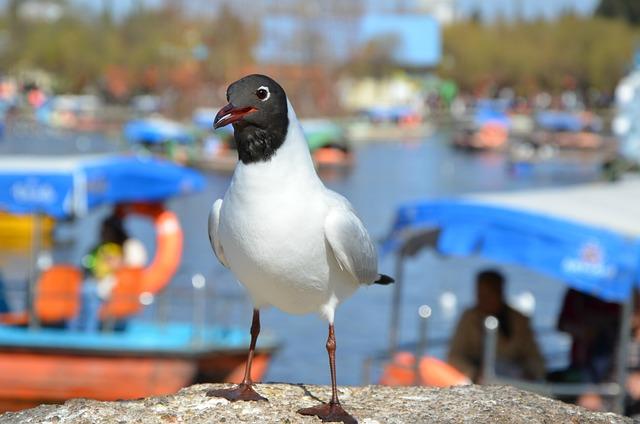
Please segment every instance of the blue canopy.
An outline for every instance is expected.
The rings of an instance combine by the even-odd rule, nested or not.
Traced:
[[[507,114],[508,102],[503,100],[493,99],[480,99],[476,105],[474,117],[474,123],[478,128],[490,123],[496,125],[496,124],[508,128],[510,124],[510,120]]]
[[[550,110],[537,113],[535,117],[536,123],[542,129],[553,131],[566,131],[570,132],[589,131],[602,131],[602,120],[598,117],[589,113],[582,113],[567,111],[560,111]]]
[[[27,213],[41,213],[57,218],[81,216],[93,208],[105,204],[139,201],[157,201],[180,195],[199,191],[204,188],[204,178],[196,171],[182,167],[170,162],[149,157],[125,156],[93,156],[63,157],[5,156],[0,159],[0,210],[18,214]]]
[[[387,251],[402,249],[405,254],[411,254],[428,244],[445,255],[463,256],[478,255],[500,263],[520,265],[556,278],[575,288],[608,301],[622,301],[628,299],[634,283],[640,280],[640,180],[632,180],[613,184],[596,184],[579,187],[518,192],[450,199],[429,200],[404,204],[398,208],[393,228],[384,246]]]
[[[130,144],[142,143],[158,144],[168,142],[188,143],[192,142],[194,138],[189,129],[189,128],[177,122],[162,118],[155,117],[143,119],[133,120],[125,124],[124,129],[124,137]]]

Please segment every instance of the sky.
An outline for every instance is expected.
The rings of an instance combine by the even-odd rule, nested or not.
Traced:
[[[598,4],[599,0],[454,0],[459,14],[466,16],[477,10],[481,11],[483,18],[492,20],[499,16],[504,16],[510,18],[517,16],[524,16],[528,18],[540,17],[553,18],[568,9],[583,14],[590,14]],[[116,15],[120,15],[126,12],[137,0],[111,0]],[[105,0],[71,0],[72,2],[83,5],[87,5],[96,9],[100,8]],[[151,5],[160,3],[162,0],[141,0],[145,3]],[[372,3],[388,3],[388,0],[366,0]],[[0,5],[6,4],[8,0],[0,0]],[[205,5],[208,1],[200,1],[200,5]],[[401,0],[409,4],[413,0]],[[433,0],[421,0],[425,1],[435,1]]]
[[[481,11],[483,17],[490,19],[494,19],[499,15],[505,16],[509,18],[523,15],[527,18],[534,18],[538,17],[553,18],[567,10],[571,10],[583,14],[591,14],[598,4],[600,0],[456,0],[459,13],[467,16],[477,10]]]

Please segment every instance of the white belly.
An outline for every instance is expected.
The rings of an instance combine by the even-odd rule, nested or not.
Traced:
[[[350,275],[340,269],[325,239],[324,232],[324,222],[328,209],[321,196],[308,196],[300,198],[291,194],[246,196],[231,191],[225,196],[220,215],[219,237],[231,270],[248,291],[256,307],[272,305],[286,312],[297,314],[319,312],[334,298],[338,302],[354,292],[358,285]]]

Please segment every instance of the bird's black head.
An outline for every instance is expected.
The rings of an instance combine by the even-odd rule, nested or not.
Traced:
[[[214,121],[214,128],[219,128],[229,124],[233,124],[235,138],[238,150],[239,158],[245,164],[262,161],[268,161],[284,142],[289,124],[287,102],[287,97],[282,87],[272,79],[263,75],[254,74],[245,77],[231,84],[227,90],[227,99],[229,103],[218,112]]]

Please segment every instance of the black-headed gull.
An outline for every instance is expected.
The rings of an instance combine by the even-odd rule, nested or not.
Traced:
[[[291,314],[319,313],[329,321],[329,334],[326,346],[329,355],[333,397],[329,403],[297,411],[305,415],[315,415],[326,421],[356,422],[339,404],[336,382],[334,319],[336,306],[363,285],[392,283],[394,279],[378,273],[376,249],[362,223],[347,200],[324,186],[316,173],[305,137],[291,105],[282,87],[268,76],[249,75],[231,84],[226,92],[229,104],[218,112],[214,122],[215,129],[233,123],[239,159],[229,187],[223,199],[216,200],[209,215],[209,235],[214,252],[221,263],[230,270],[247,289],[254,306],[250,349],[243,382],[233,389],[210,391],[210,395],[235,400],[265,400],[252,387],[250,371],[254,348],[260,330],[259,309],[271,305]]]

